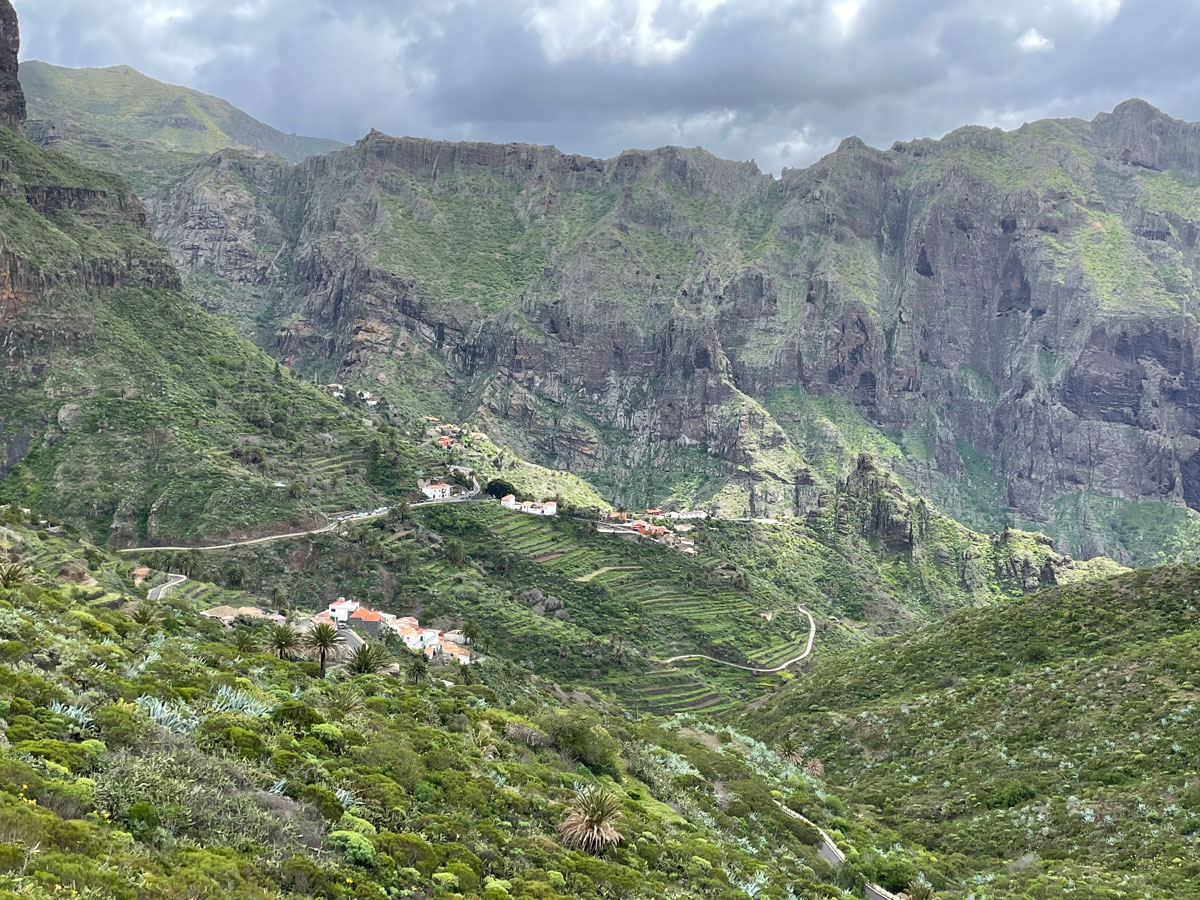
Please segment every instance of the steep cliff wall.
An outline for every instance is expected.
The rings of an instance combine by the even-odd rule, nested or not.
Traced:
[[[475,416],[542,461],[586,474],[621,503],[709,502],[730,512],[799,514],[853,465],[860,448],[878,452],[906,482],[970,523],[995,528],[1011,522],[1048,528],[1078,553],[1139,558],[1128,537],[1078,524],[1079,510],[1109,499],[1164,526],[1190,528],[1187,508],[1200,509],[1200,423],[1197,419],[1195,273],[1200,262],[1200,127],[1172,119],[1139,100],[1092,120],[1044,120],[1011,132],[974,127],[877,151],[852,138],[812,167],[773,177],[700,151],[667,148],[596,161],[528,145],[452,144],[371,134],[351,148],[283,169],[229,151],[196,170],[185,191],[154,204],[155,226],[185,268],[219,277],[198,291],[208,305],[269,323],[262,339],[292,362],[379,385],[411,408]]]

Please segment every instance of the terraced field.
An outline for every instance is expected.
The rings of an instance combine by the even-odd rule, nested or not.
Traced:
[[[808,636],[808,622],[797,615],[792,598],[758,598],[711,573],[718,561],[701,556],[692,560],[662,546],[593,532],[587,523],[543,518],[507,511],[491,503],[473,506],[467,514],[486,530],[491,546],[526,562],[524,582],[564,599],[573,624],[554,623],[578,641],[608,637],[615,631],[643,664],[634,678],[623,673],[602,679],[601,684],[638,707],[660,713],[726,709],[757,691],[755,677],[696,662],[666,666],[658,661],[681,653],[702,652],[727,661],[769,667],[802,653]],[[533,632],[549,627],[516,607],[495,622],[514,641],[534,638]],[[589,619],[585,614],[595,608],[622,609],[619,622]]]
[[[694,585],[699,567],[667,548],[607,535],[571,533],[553,521],[486,506],[482,514],[491,522],[487,531],[503,541],[508,549],[541,565],[558,577],[605,588],[635,602],[654,623],[653,630],[660,638],[653,655],[663,658],[701,646],[715,657],[762,666],[773,666],[803,652],[809,624],[785,604],[765,609],[757,598],[736,589]]]
[[[613,679],[602,682],[603,686],[614,693],[635,710],[664,715],[702,710],[713,713],[738,706],[738,700],[692,672],[658,665],[632,681]]]

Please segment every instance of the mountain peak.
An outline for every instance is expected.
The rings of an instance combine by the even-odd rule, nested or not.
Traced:
[[[23,134],[26,120],[26,106],[18,75],[19,30],[16,13],[10,0],[0,0],[0,123],[10,126]]]
[[[1130,98],[1117,105],[1112,112],[1112,116],[1123,119],[1134,119],[1147,120],[1164,115],[1158,108],[1141,98]]]

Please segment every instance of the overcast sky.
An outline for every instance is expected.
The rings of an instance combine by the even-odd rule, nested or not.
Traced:
[[[962,124],[1013,126],[1044,116],[1089,117],[1131,96],[1141,96],[1179,118],[1200,119],[1200,0],[157,0],[13,0],[22,21],[22,57],[71,66],[131,65],[150,76],[217,94],[280,129],[353,141],[373,128],[395,135],[553,144],[568,152],[607,157],[629,147],[699,144],[723,157],[756,160],[766,171],[810,163],[851,133],[876,146],[946,132]]]

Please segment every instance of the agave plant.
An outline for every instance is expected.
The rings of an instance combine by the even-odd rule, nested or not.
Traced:
[[[573,803],[558,829],[560,841],[568,848],[598,855],[608,848],[619,844],[622,838],[616,826],[622,815],[619,802],[615,796],[601,788],[594,786],[588,786],[577,789]]]
[[[376,643],[364,643],[355,649],[347,659],[344,668],[348,674],[374,674],[386,668],[391,662],[390,655],[382,644]]]
[[[50,703],[48,708],[52,712],[65,717],[73,721],[79,729],[88,729],[93,723],[93,717],[86,708],[78,705],[68,705],[56,700]]]
[[[137,698],[135,702],[141,707],[154,722],[171,732],[178,733],[187,733],[192,731],[200,721],[189,713],[186,707],[181,704],[170,705],[158,698],[144,695]]]
[[[252,717],[261,717],[270,714],[274,707],[245,692],[223,684],[218,690],[216,697],[211,705],[214,712],[239,712]]]

